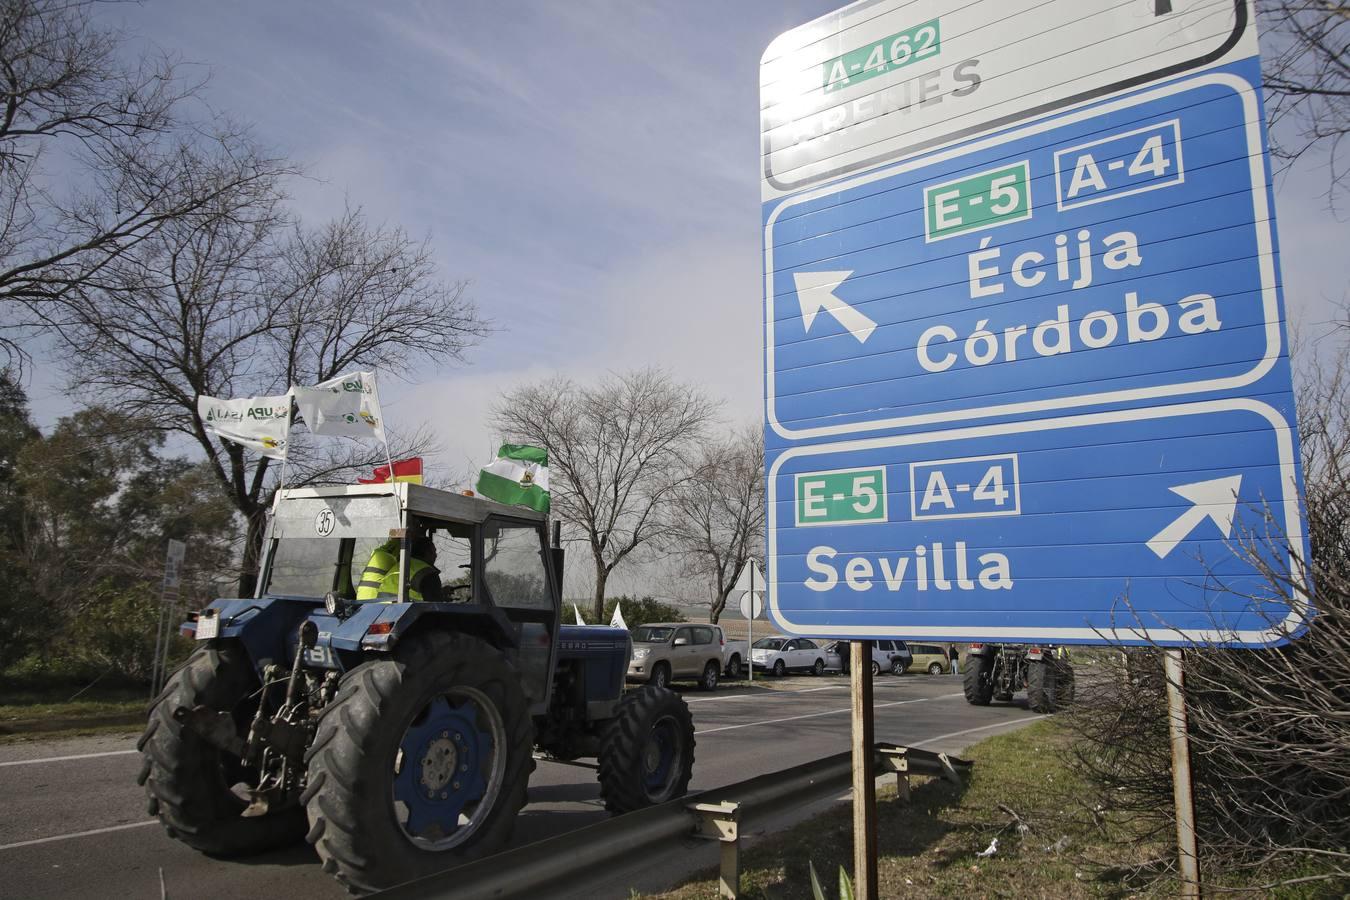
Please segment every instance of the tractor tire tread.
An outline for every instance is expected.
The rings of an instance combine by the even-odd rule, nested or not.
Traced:
[[[675,715],[687,743],[687,750],[681,771],[670,787],[666,800],[679,798],[686,793],[692,774],[695,746],[693,720],[687,705],[679,695],[669,689],[646,686],[623,694],[613,719],[605,726],[598,758],[600,791],[607,810],[617,815],[650,806],[653,802],[639,785],[641,758],[646,728],[653,718],[667,709]]]
[[[167,834],[208,855],[223,857],[237,856],[290,845],[303,837],[304,816],[300,807],[291,807],[263,817],[241,818],[242,805],[213,768],[219,751],[189,733],[171,716],[176,708],[200,705],[228,710],[257,683],[250,661],[240,648],[226,645],[200,647],[172,675],[150,707],[146,729],[137,744],[144,757],[138,781],[147,789],[149,814],[158,817]]]
[[[525,803],[529,776],[533,769],[533,724],[515,672],[496,649],[473,636],[439,631],[410,635],[392,655],[367,662],[346,674],[335,698],[320,714],[315,739],[306,757],[311,785],[304,804],[310,823],[309,838],[327,871],[355,895],[377,890],[492,853],[509,839],[516,817]],[[494,695],[508,742],[506,767],[496,804],[473,841],[447,851],[435,852],[418,849],[402,834],[379,833],[388,818],[377,811],[388,801],[388,780],[374,772],[376,751],[389,729],[396,727],[393,713],[410,692],[457,684],[492,686]],[[379,852],[380,843],[394,841],[395,852]]]

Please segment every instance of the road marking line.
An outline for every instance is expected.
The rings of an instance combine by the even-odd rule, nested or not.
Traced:
[[[824,716],[851,712],[851,707],[770,720],[717,727],[695,732],[695,736],[771,724],[775,724]],[[874,705],[874,710],[896,706],[958,697],[962,697],[963,693],[953,693],[935,697],[910,699]]]
[[[765,694],[757,692],[755,693],[740,694],[696,699],[686,699],[687,704],[734,700],[767,698]],[[784,695],[802,694],[837,689],[848,685],[829,685],[824,687],[796,690],[774,690],[773,694]]]
[[[916,743],[909,746],[920,747],[950,738],[967,734],[1011,725],[1024,724],[1049,717],[1046,715],[1038,715],[1030,718],[1011,720],[963,730],[942,735]]]
[[[157,818],[145,821],[119,825],[67,834],[35,839],[8,844],[0,845],[0,851],[8,850],[82,837],[91,836],[160,824]]]
[[[829,690],[850,689],[850,683],[846,681],[841,683],[806,689],[767,689],[769,693],[760,692],[691,699],[685,699],[688,704],[731,700],[754,699],[768,699],[774,696],[802,694]],[[874,683],[874,689],[905,686],[906,682],[902,680]]]
[[[138,753],[136,749],[111,751],[34,759],[8,761],[0,762],[0,767],[4,767],[65,761],[97,758]]]

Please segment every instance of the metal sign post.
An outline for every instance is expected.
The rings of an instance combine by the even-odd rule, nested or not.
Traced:
[[[181,582],[181,571],[186,549],[185,543],[177,540],[168,540],[164,573],[159,603],[159,618],[156,635],[156,645],[153,659],[150,695],[152,699],[159,693],[167,676],[167,668],[172,642],[174,617],[177,609]]]
[[[1183,652],[1177,648],[1164,651],[1164,672],[1167,683],[1168,713],[1178,848],[1178,859],[1183,898],[1200,898],[1200,884],[1186,707],[1184,695]]]
[[[851,690],[851,726],[854,856],[854,897],[858,900],[878,900],[877,837],[877,820],[873,747],[875,741],[874,721],[872,657],[872,642],[864,640],[850,642]]]
[[[741,575],[733,592],[740,595],[739,608],[748,625],[747,654],[747,676],[749,683],[753,684],[753,658],[751,654],[754,645],[753,630],[753,622],[763,611],[764,579],[758,568],[757,563],[752,559],[743,567]]]

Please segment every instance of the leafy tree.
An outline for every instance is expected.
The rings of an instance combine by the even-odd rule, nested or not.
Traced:
[[[47,662],[73,659],[135,677],[148,669],[155,629],[145,625],[147,618],[157,621],[167,540],[176,539],[189,544],[184,576],[187,603],[197,606],[214,592],[214,578],[234,557],[231,535],[237,530],[233,511],[219,501],[213,477],[203,464],[160,456],[161,435],[128,425],[122,417],[101,408],[88,408],[63,419],[45,436],[34,430],[17,454],[12,477],[22,529],[9,551],[24,575],[23,589],[0,599],[0,618],[21,620],[16,627],[3,629],[11,647],[0,658],[1,667],[36,649]]]
[[[32,588],[31,561],[24,551],[27,529],[27,514],[22,486],[16,476],[19,459],[25,445],[40,438],[40,434],[30,421],[26,395],[9,370],[0,372],[0,563],[9,575],[9,589],[0,592],[0,668],[32,651],[46,633],[49,623],[49,611]]]

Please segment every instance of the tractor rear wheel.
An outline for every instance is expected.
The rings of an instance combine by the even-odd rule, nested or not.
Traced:
[[[256,786],[257,772],[245,766],[241,759],[214,745],[173,717],[175,710],[200,706],[231,715],[238,736],[245,737],[258,704],[259,680],[248,657],[238,645],[200,646],[171,677],[151,708],[146,728],[138,743],[144,762],[138,780],[147,790],[150,815],[157,815],[169,835],[208,855],[223,857],[250,854],[299,842],[305,831],[304,811],[296,804],[256,817],[240,817],[247,804],[247,789]]]
[[[994,656],[976,655],[967,655],[963,676],[963,690],[966,700],[973,705],[989,705],[994,693],[994,686],[992,682],[992,675],[994,664]]]
[[[684,699],[668,689],[645,686],[622,696],[614,719],[605,726],[599,757],[599,778],[601,795],[608,810],[618,814],[669,801],[685,795],[692,773],[695,742],[692,718]]]
[[[533,727],[517,675],[497,649],[472,636],[434,631],[410,636],[392,656],[362,664],[344,676],[336,698],[322,712],[313,744],[307,754],[308,786],[302,796],[311,826],[308,835],[326,870],[354,892],[376,891],[492,853],[507,841],[525,799],[532,758]]]
[[[1057,712],[1068,706],[1072,699],[1074,690],[1072,667],[1066,662],[1054,659],[1045,659],[1030,664],[1027,681],[1028,700],[1031,708],[1036,712],[1045,714]]]

